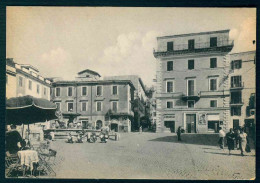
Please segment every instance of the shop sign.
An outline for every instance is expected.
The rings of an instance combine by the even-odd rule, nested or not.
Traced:
[[[200,114],[199,115],[199,125],[206,125],[207,123],[207,115],[202,113]]]
[[[164,117],[164,119],[170,119],[175,118],[175,114],[165,114]]]

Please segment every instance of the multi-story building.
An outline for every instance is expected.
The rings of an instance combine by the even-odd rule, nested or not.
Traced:
[[[8,99],[13,97],[17,97],[29,95],[37,98],[41,98],[45,99],[50,100],[50,94],[51,82],[46,78],[42,77],[39,73],[38,69],[30,65],[22,64],[15,63],[12,58],[7,58],[6,61],[6,98]],[[30,125],[30,132],[31,136],[38,136],[39,134],[40,139],[43,139],[43,134],[41,125],[45,124],[46,126],[46,122],[42,124],[40,123],[36,125]],[[28,134],[27,128],[22,128],[19,125],[18,130],[22,134]],[[22,132],[22,129],[24,129],[24,132]]]
[[[16,86],[17,86],[16,81],[16,73],[15,62],[14,64],[13,59],[7,59],[6,62],[6,98],[8,99],[14,97],[18,96],[17,95]]]
[[[87,128],[93,128],[99,129],[103,126],[109,126],[111,130],[123,132],[129,132],[131,129],[131,121],[133,121],[133,115],[131,103],[134,99],[134,92],[135,88],[130,80],[101,80],[100,75],[96,72],[88,69],[78,73],[78,77],[73,81],[53,81],[52,101],[56,103],[59,111],[61,111],[62,121],[65,122],[67,127],[74,124],[79,124],[80,128],[86,129]]]
[[[184,128],[186,133],[204,133],[216,131],[220,125],[225,129],[229,126],[230,113],[229,102],[229,88],[228,84],[229,64],[227,54],[233,49],[233,41],[229,40],[229,30],[215,31],[177,35],[158,37],[157,39],[158,47],[156,51],[154,49],[154,55],[157,60],[156,87],[156,103],[157,107],[156,112],[156,132],[175,132],[180,125]]]
[[[107,76],[103,78],[106,80],[130,80],[133,84],[135,88],[134,95],[134,100],[132,104],[133,109],[134,113],[134,120],[132,126],[132,131],[140,130],[139,129],[139,127],[142,126],[143,128],[147,128],[149,124],[149,105],[147,105],[147,92],[142,80],[138,75],[123,75],[121,76]]]
[[[255,77],[256,79],[255,70],[255,51],[251,51],[247,52],[243,52],[230,54],[230,67],[231,65],[230,72],[230,101],[231,121],[230,128],[236,128],[239,126],[243,126],[245,125],[249,127],[254,125],[255,121]]]
[[[12,58],[7,58],[6,61],[6,96],[7,98],[14,97],[24,96],[29,95],[37,98],[41,98],[45,99],[50,100],[50,92],[51,82],[47,79],[41,76],[39,73],[38,69],[30,65],[24,64],[18,64],[14,62]]]

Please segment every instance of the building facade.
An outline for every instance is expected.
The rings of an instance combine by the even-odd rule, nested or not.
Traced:
[[[138,131],[141,125],[144,130],[144,128],[148,128],[150,121],[150,112],[148,102],[147,92],[142,80],[138,75],[124,75],[122,76],[108,76],[103,78],[106,80],[130,80],[133,84],[135,88],[134,95],[134,100],[132,103],[133,110],[134,114],[134,119],[132,125],[132,131]]]
[[[158,48],[154,51],[154,55],[157,61],[156,70],[156,132],[175,132],[179,126],[183,127],[186,133],[201,133],[216,132],[219,126],[225,129],[228,127],[230,118],[229,97],[229,85],[228,80],[229,70],[228,53],[233,49],[233,41],[229,40],[229,30],[215,31],[159,37],[157,39]]]
[[[17,97],[29,95],[38,98],[42,98],[48,100],[50,100],[50,95],[51,81],[46,78],[45,78],[39,74],[39,70],[31,65],[15,63],[12,58],[7,58],[6,61],[6,99],[12,98],[13,97]],[[39,137],[39,139],[43,140],[43,136],[42,125],[44,126],[47,124],[44,120],[43,123],[31,124],[30,127],[30,134],[30,138],[35,137]],[[22,128],[22,126],[18,126],[17,128],[20,133],[28,136],[28,131],[29,129],[25,128]]]
[[[60,122],[64,122],[66,129],[77,125],[81,128],[86,129],[92,128],[99,129],[104,126],[109,126],[111,130],[118,132],[127,132],[131,131],[131,122],[133,121],[132,102],[134,99],[134,92],[135,88],[130,80],[100,80],[100,75],[94,71],[88,70],[88,69],[78,73],[78,77],[73,81],[54,81],[52,91],[52,101],[57,104],[58,110],[61,111],[61,117]]]
[[[17,97],[29,95],[37,98],[41,98],[45,99],[50,100],[50,92],[51,82],[47,79],[40,75],[38,69],[30,65],[24,64],[18,64],[14,62],[12,58],[7,58],[6,61],[6,97],[8,98],[13,97]]]
[[[250,51],[248,52],[243,52],[230,54],[230,78],[229,76],[230,84],[230,103],[231,121],[230,128],[236,128],[240,126],[244,126],[244,125],[249,127],[255,125],[255,97],[256,75],[255,68],[256,70],[255,63],[255,51]]]

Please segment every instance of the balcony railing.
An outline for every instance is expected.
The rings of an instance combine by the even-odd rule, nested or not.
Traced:
[[[178,54],[182,54],[194,52],[214,51],[231,51],[234,45],[234,41],[232,40],[226,40],[222,41],[218,41],[216,45],[214,46],[211,45],[210,42],[202,42],[194,44],[195,45],[191,47],[190,48],[188,44],[184,44],[174,45],[174,46],[173,50],[154,50],[154,52],[153,52],[155,57],[162,56],[173,55]]]
[[[237,83],[231,83],[231,89],[240,89],[244,88],[244,82],[241,82]]]

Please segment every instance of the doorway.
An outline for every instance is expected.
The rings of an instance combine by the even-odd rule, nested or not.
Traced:
[[[96,129],[98,129],[96,130],[101,129],[102,125],[102,121],[100,120],[99,119],[96,123]]]
[[[233,122],[233,129],[238,129],[239,127],[239,120],[238,119],[234,119]]]
[[[208,121],[208,132],[212,132],[215,133],[213,132],[217,133],[219,128],[219,121]]]
[[[166,128],[170,128],[171,133],[175,133],[175,121],[164,121],[164,125]]]
[[[118,131],[118,124],[112,123],[111,126],[111,131],[119,132]]]
[[[189,133],[196,133],[196,114],[186,114],[186,132]]]

